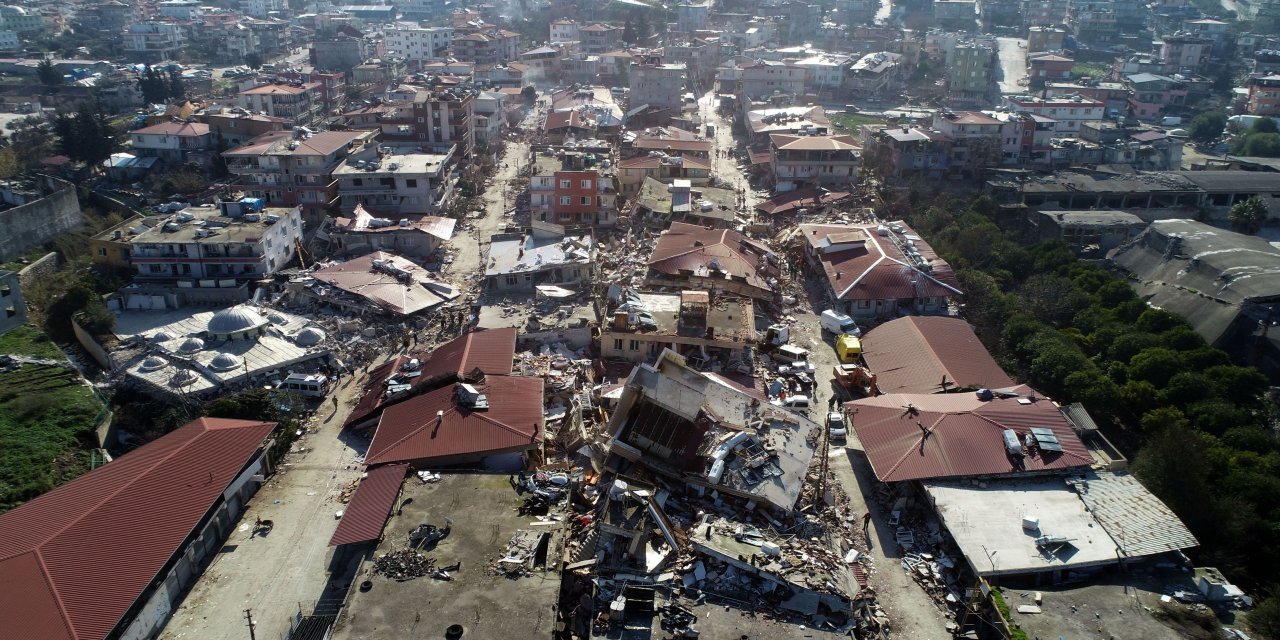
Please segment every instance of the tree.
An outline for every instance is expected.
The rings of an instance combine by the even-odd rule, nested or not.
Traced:
[[[625,21],[622,36],[622,41],[628,44],[634,44],[636,41],[636,31],[632,19],[629,15]]]
[[[6,180],[20,173],[22,168],[17,156],[12,147],[0,150],[0,180]]]
[[[186,88],[180,72],[174,68],[169,71],[168,86],[168,96],[174,100],[181,101],[185,99],[186,95]]]
[[[160,73],[148,64],[138,81],[139,88],[143,95],[144,101],[149,104],[162,104],[167,102],[171,88]]]
[[[254,70],[257,70],[261,68],[264,62],[262,54],[256,51],[252,51],[247,53],[244,58],[245,65]]]
[[[652,30],[645,12],[639,11],[634,28],[635,32],[636,44],[642,44],[648,42],[652,34]]]
[[[526,85],[521,91],[521,95],[527,105],[532,105],[536,102],[537,96],[537,90],[531,85]]]
[[[1249,133],[1254,133],[1271,134],[1280,133],[1280,127],[1273,118],[1265,117],[1255,121],[1249,130]]]
[[[1248,133],[1238,139],[1233,149],[1237,155],[1249,157],[1280,157],[1280,134],[1272,133]]]
[[[1251,234],[1255,233],[1260,229],[1268,214],[1267,204],[1256,195],[1242,202],[1239,202],[1232,206],[1229,213],[1229,220],[1235,230],[1242,233]]]
[[[1227,122],[1227,117],[1222,111],[1208,111],[1199,114],[1192,119],[1188,127],[1188,135],[1194,141],[1207,143],[1217,138],[1222,134]]]
[[[40,83],[46,87],[51,89],[62,84],[63,78],[54,66],[51,57],[44,57],[37,66],[37,73]]]

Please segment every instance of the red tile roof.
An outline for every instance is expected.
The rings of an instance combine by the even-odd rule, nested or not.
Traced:
[[[488,398],[490,409],[472,410],[457,404],[455,386],[440,388],[390,407],[384,411],[365,461],[371,465],[396,462],[419,462],[430,465],[435,459],[446,463],[489,454],[530,449],[539,446],[544,436],[543,383],[542,378],[491,375],[475,388]]]
[[[845,134],[824,136],[800,136],[784,134],[771,134],[770,139],[773,146],[780,150],[823,151],[849,151],[860,150],[861,147],[853,137]]]
[[[925,479],[1005,474],[1070,468],[1092,465],[1092,457],[1056,406],[1045,397],[1022,405],[1017,397],[982,401],[973,393],[947,394],[889,394],[850,402],[845,405],[855,431],[878,479],[886,482]],[[1021,458],[1021,469],[1006,451],[1003,438],[1004,429],[1013,429],[1022,441],[1032,427],[1050,429],[1061,444],[1063,452],[1028,455]],[[922,432],[922,427],[928,430],[927,438]]]
[[[944,261],[911,229],[904,226],[904,234],[894,236],[904,244],[910,238],[916,251],[921,257],[930,261],[930,270],[927,274],[915,267],[899,243],[877,233],[876,225],[848,225],[802,224],[800,228],[811,250],[817,251],[831,288],[840,300],[906,300],[924,297],[950,297],[960,293],[959,284],[949,264]],[[847,233],[852,230],[864,230],[868,238],[865,247],[822,253],[822,248],[828,236]]]
[[[442,345],[433,352],[422,351],[394,357],[366,374],[362,397],[343,425],[349,427],[365,420],[387,405],[390,399],[385,393],[387,380],[393,377],[412,358],[419,359],[421,375],[411,378],[405,377],[400,381],[412,387],[393,401],[400,401],[425,389],[466,377],[477,368],[487,375],[512,373],[516,335],[516,328],[498,328],[494,329],[477,329]]]
[[[341,520],[330,541],[330,546],[358,543],[379,539],[408,471],[408,464],[391,464],[370,469],[355,491],[345,509]]]
[[[0,627],[2,636],[48,640],[106,638],[153,582],[164,577],[160,572],[185,543],[276,426],[272,423],[202,418],[0,516]]]
[[[673,138],[637,138],[633,143],[632,148],[646,150],[664,150],[698,152],[709,152],[712,147],[712,142],[705,140],[685,140]]]
[[[202,123],[174,122],[165,122],[129,131],[130,134],[172,135],[180,137],[196,137],[208,135],[210,131],[209,125]]]
[[[805,187],[803,188],[778,194],[756,205],[756,209],[771,215],[790,213],[802,208],[828,205],[847,198],[850,194],[846,192],[820,190],[814,187]]]
[[[713,261],[718,264],[719,270],[754,287],[767,290],[772,289],[762,272],[764,265],[764,255],[769,249],[735,231],[726,229],[711,229],[687,223],[673,222],[668,231],[660,237],[647,263],[650,269],[669,275],[686,275],[699,269],[708,268]]]
[[[877,387],[883,393],[935,393],[943,391],[941,384],[945,375],[950,389],[968,387],[999,389],[1015,386],[1015,382],[1002,370],[979,340],[967,322],[958,318],[931,316],[913,316],[892,320],[869,331],[862,339],[863,357],[871,371],[877,376]]]

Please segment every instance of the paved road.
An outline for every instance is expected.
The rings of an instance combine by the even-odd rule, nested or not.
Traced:
[[[998,52],[999,60],[1003,76],[999,81],[1001,95],[1022,94],[1027,92],[1026,77],[1027,79],[1025,39],[1016,37],[1001,37],[997,39],[999,46]]]
[[[714,148],[712,155],[713,174],[729,183],[728,187],[745,193],[747,210],[744,217],[750,217],[754,205],[768,197],[767,193],[753,189],[743,174],[746,165],[739,159],[733,156],[732,152],[746,144],[743,137],[734,135],[732,117],[718,113],[718,100],[714,91],[708,91],[698,100],[698,110],[705,128],[705,124],[715,125]]]

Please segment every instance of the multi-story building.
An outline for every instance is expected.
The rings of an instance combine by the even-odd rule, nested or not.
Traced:
[[[128,25],[124,33],[122,48],[126,54],[143,61],[157,61],[174,59],[182,48],[186,40],[184,30],[181,25],[173,22],[150,21]]]
[[[1269,75],[1250,79],[1248,88],[1247,111],[1250,115],[1265,116],[1275,116],[1280,115],[1280,75]]]
[[[352,212],[359,204],[372,214],[396,217],[407,214],[437,214],[446,210],[452,198],[458,178],[455,169],[454,146],[442,154],[418,152],[415,148],[369,148],[349,156],[334,169],[332,175],[337,182],[341,211]]]
[[[764,100],[776,95],[787,96],[799,96],[804,94],[806,70],[802,67],[780,62],[758,61],[739,69],[737,81],[740,94],[752,100],[760,99]]]
[[[617,182],[622,196],[630,198],[639,193],[646,178],[651,178],[670,185],[676,180],[688,180],[691,186],[704,186],[709,184],[713,165],[710,160],[693,157],[654,155],[643,155],[623,160],[617,164]]]
[[[319,83],[268,83],[239,92],[239,103],[243,108],[269,116],[284,119],[291,126],[313,127],[322,121],[323,111]]]
[[[1028,83],[1030,87],[1039,89],[1049,82],[1064,82],[1070,80],[1075,62],[1071,57],[1052,53],[1028,54],[1027,64],[1028,68]]]
[[[21,35],[35,35],[45,31],[45,23],[39,12],[30,10],[17,5],[5,5],[0,7],[0,29],[16,31]]]
[[[163,17],[186,21],[193,21],[199,18],[202,13],[201,4],[193,0],[163,0],[155,4],[158,15]]]
[[[1168,72],[1175,73],[1184,72],[1199,73],[1208,61],[1213,49],[1213,41],[1205,37],[1183,33],[1178,33],[1162,38],[1160,48],[1160,58]]]
[[[398,23],[385,31],[385,45],[388,55],[403,58],[408,61],[417,62],[440,59],[446,55],[454,37],[454,30],[450,27],[423,27],[410,23]]]
[[[1011,29],[1023,25],[1023,0],[978,0],[976,7],[980,24],[984,32],[994,33],[1002,29]]]
[[[616,224],[617,208],[614,175],[610,172],[602,172],[600,167],[591,164],[586,154],[564,151],[560,157],[541,155],[535,158],[533,175],[530,179],[530,203],[535,219],[565,226],[609,226]]]
[[[590,54],[601,54],[616,50],[620,47],[623,28],[607,24],[596,23],[580,27],[578,31],[579,51]],[[643,44],[641,43],[627,43],[631,44]]]
[[[902,67],[901,62],[903,57],[900,53],[882,52],[868,53],[846,67],[843,80],[844,93],[854,99],[865,96],[880,97],[893,93],[896,89],[901,76]]]
[[[986,41],[956,42],[948,57],[947,66],[947,95],[955,101],[970,102],[984,101],[990,93],[994,82],[993,73],[997,60],[995,50]]]
[[[455,35],[452,41],[453,56],[460,60],[473,62],[477,64],[498,65],[519,59],[519,33],[500,29],[493,29],[489,31]]]
[[[309,221],[317,222],[335,211],[338,204],[337,183],[332,173],[349,154],[359,151],[376,139],[378,132],[367,130],[327,131],[308,135],[284,131],[265,134],[244,145],[223,153],[229,172],[236,176],[235,186],[272,206],[302,206]]]
[[[682,97],[687,85],[686,70],[683,64],[662,64],[655,58],[639,63],[631,63],[628,74],[630,88],[629,103],[633,108],[642,105],[679,111],[682,104]]]
[[[294,257],[302,235],[302,216],[300,207],[254,209],[236,202],[212,206],[185,209],[164,222],[135,235],[130,242],[130,261],[137,272],[135,280],[146,284],[162,283],[181,288],[228,288],[269,275],[286,266]]]
[[[474,92],[461,89],[434,89],[430,91],[421,91],[416,94],[411,105],[413,139],[418,145],[428,144],[438,149],[457,146],[456,154],[460,162],[468,163],[472,157],[475,141],[473,109]]]
[[[665,349],[684,354],[690,359],[723,363],[752,361],[751,351],[755,342],[753,302],[748,298],[718,296],[715,304],[711,304],[711,294],[705,291],[658,292],[628,291],[621,305],[612,300],[606,309],[607,320],[600,325],[599,343],[602,358],[611,360],[618,359],[635,362],[651,362]]]
[[[1131,91],[1129,106],[1138,118],[1144,120],[1151,120],[1162,117],[1170,109],[1176,111],[1186,106],[1189,90],[1186,83],[1171,77],[1147,73],[1140,73],[1126,76],[1124,81]]]
[[[266,19],[272,17],[272,12],[279,12],[287,9],[287,4],[286,0],[244,0],[243,7],[245,14],[253,18],[262,19]]]
[[[1028,26],[1048,26],[1064,24],[1068,10],[1069,0],[1025,0],[1023,6],[1023,25]]]
[[[780,192],[791,191],[806,185],[842,185],[856,182],[861,163],[862,148],[851,135],[813,136],[798,136],[774,133],[770,138],[770,167],[775,183],[776,190]]]
[[[0,30],[0,52],[11,53],[17,52],[21,50],[21,42],[17,32],[10,30]]]
[[[1070,0],[1067,15],[1066,23],[1078,42],[1089,45],[1106,45],[1115,41],[1120,34],[1117,30],[1113,0]]]
[[[564,19],[551,21],[549,28],[549,41],[554,43],[557,42],[576,42],[580,41],[580,27],[576,21]]]
[[[985,168],[999,165],[1002,161],[1005,151],[1004,139],[1008,138],[1012,139],[1009,146],[1013,147],[1018,136],[1003,135],[1007,123],[979,111],[948,111],[934,116],[933,128],[951,140],[948,163],[952,171],[966,171],[975,172]]]
[[[213,148],[210,126],[204,123],[180,122],[166,122],[134,130],[129,133],[134,154],[140,157],[156,157],[167,163],[178,164],[190,161],[203,163],[208,158],[200,157]]]
[[[310,52],[310,61],[315,69],[336,72],[351,73],[354,67],[364,62],[370,55],[368,44],[363,38],[339,33],[332,37],[313,40]]]
[[[1059,137],[1077,137],[1084,122],[1094,122],[1102,120],[1105,114],[1105,105],[1102,101],[1078,95],[1041,97],[1033,96],[1005,96],[1003,105],[1016,112],[1026,113],[1052,120],[1054,134]]]
[[[284,119],[254,114],[240,107],[206,113],[205,118],[214,144],[223,143],[228,148],[237,147],[261,135],[275,131],[282,131],[287,123]]]
[[[1026,50],[1028,54],[1049,51],[1060,51],[1064,49],[1066,32],[1061,28],[1054,26],[1037,26],[1028,27],[1027,44]]]
[[[972,32],[978,29],[976,4],[974,0],[936,0],[932,3],[935,23],[941,25],[945,25],[946,30]]]

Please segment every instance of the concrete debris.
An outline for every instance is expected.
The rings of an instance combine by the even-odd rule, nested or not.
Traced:
[[[374,574],[382,575],[397,581],[406,581],[434,573],[434,560],[414,550],[406,549],[379,556],[374,562]]]

